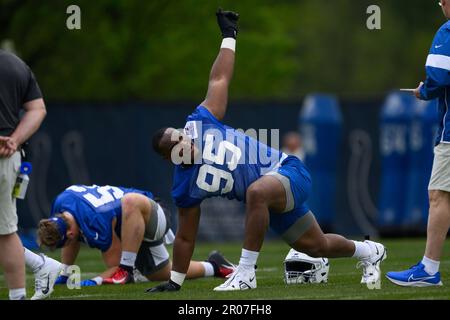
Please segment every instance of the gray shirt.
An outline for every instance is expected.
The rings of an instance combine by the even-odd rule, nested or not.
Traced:
[[[37,99],[42,98],[42,94],[34,75],[29,67],[20,59],[16,56],[3,50],[0,50],[0,136],[9,136],[14,132],[20,121],[20,113],[25,103]]]

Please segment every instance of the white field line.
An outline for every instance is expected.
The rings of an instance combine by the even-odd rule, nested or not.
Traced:
[[[65,299],[74,299],[81,298],[98,297],[109,297],[116,296],[116,294],[81,294],[81,295],[63,296],[58,296],[54,299],[52,300]]]
[[[280,268],[274,267],[270,268],[265,268],[257,269],[256,272],[276,272],[280,270]]]

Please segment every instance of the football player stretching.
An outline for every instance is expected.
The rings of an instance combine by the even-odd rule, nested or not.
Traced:
[[[173,265],[169,281],[148,290],[150,292],[173,291],[180,289],[188,272],[193,251],[200,218],[200,203],[206,198],[219,196],[246,201],[245,237],[239,265],[225,283],[215,288],[216,291],[246,290],[257,288],[255,267],[268,225],[276,232],[293,248],[314,257],[353,257],[359,260],[358,265],[363,268],[362,283],[371,284],[380,282],[380,264],[386,257],[386,249],[382,244],[366,240],[362,242],[348,240],[342,236],[334,234],[324,234],[306,203],[311,189],[311,178],[307,168],[297,157],[289,156],[226,125],[222,121],[226,113],[228,97],[228,89],[234,69],[238,14],[220,9],[216,14],[223,38],[220,51],[211,69],[208,89],[205,100],[188,116],[185,128],[180,131],[174,128],[163,128],[156,132],[153,138],[153,148],[164,158],[175,164],[172,195],[178,208],[179,223],[173,250]]]
[[[82,281],[82,286],[89,286],[105,284],[124,284],[134,282],[134,267],[150,281],[160,281],[169,279],[171,264],[164,242],[169,243],[173,240],[173,234],[170,229],[170,222],[168,213],[155,201],[152,193],[135,189],[110,186],[95,186],[73,185],[57,196],[53,204],[50,218],[40,221],[38,231],[39,243],[51,249],[62,248],[61,261],[66,267],[74,264],[80,249],[80,242],[84,242],[91,247],[101,250],[103,259],[107,270],[100,275],[92,279]],[[225,277],[233,271],[233,265],[218,252],[214,250],[205,262],[191,261],[187,270],[187,278],[195,278],[211,276]],[[68,275],[64,273],[57,279],[56,284],[67,283]]]

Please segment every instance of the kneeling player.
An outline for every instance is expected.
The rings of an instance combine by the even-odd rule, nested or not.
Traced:
[[[89,186],[75,185],[68,188],[57,197],[53,204],[50,218],[40,221],[38,233],[41,244],[50,248],[62,248],[62,263],[66,265],[74,264],[80,248],[80,241],[102,251],[104,261],[108,269],[98,277],[82,282],[82,285],[123,284],[134,282],[133,271],[134,267],[149,280],[155,281],[168,280],[170,276],[171,265],[168,253],[164,245],[164,238],[171,234],[169,220],[161,206],[153,200],[152,192],[109,186]],[[211,276],[225,277],[233,271],[233,265],[217,252],[213,252],[206,262],[191,261],[187,275],[188,279]],[[63,273],[56,283],[66,283],[68,276]]]

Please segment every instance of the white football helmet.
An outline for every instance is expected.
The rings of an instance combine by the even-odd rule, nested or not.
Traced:
[[[329,262],[327,258],[313,258],[305,254],[292,249],[291,249],[285,259],[284,264],[284,282],[287,284],[319,283],[326,283],[328,280],[329,266]]]

